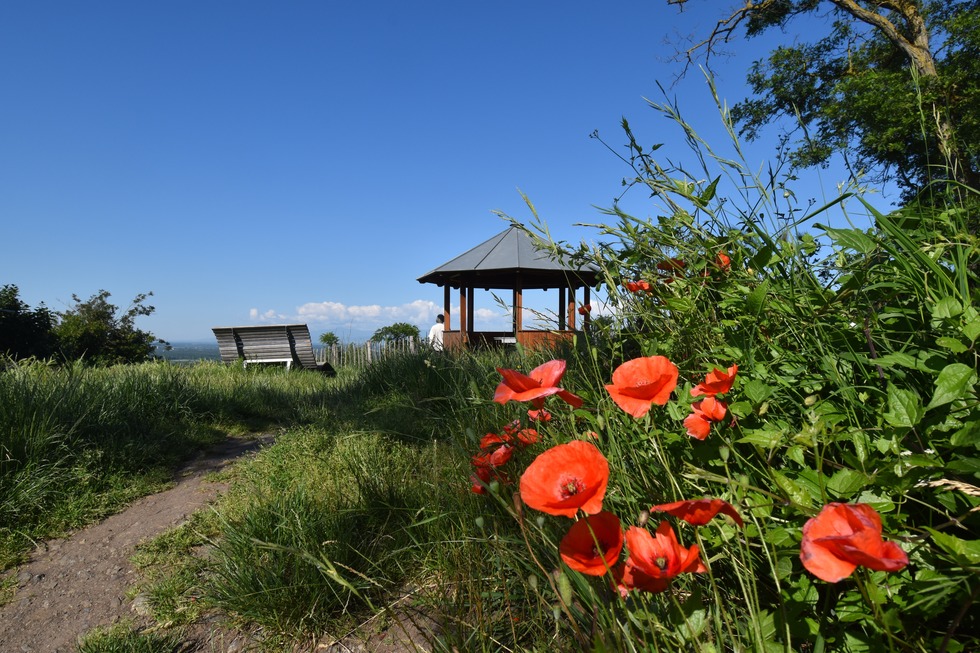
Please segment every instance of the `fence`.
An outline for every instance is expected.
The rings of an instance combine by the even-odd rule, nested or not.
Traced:
[[[318,363],[326,362],[336,368],[343,367],[362,367],[367,366],[374,362],[391,356],[417,352],[424,345],[412,337],[395,341],[371,341],[361,344],[337,344],[325,347],[315,347],[314,352]]]

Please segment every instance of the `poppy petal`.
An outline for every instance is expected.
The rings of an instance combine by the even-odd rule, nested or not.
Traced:
[[[705,419],[700,413],[694,412],[687,416],[683,423],[687,430],[688,435],[699,440],[705,440],[710,432],[710,422]]]
[[[565,372],[566,364],[565,360],[552,360],[537,367],[529,373],[530,378],[537,382],[537,385],[546,387],[549,386],[557,386],[560,382]]]
[[[716,498],[709,499],[690,500],[652,506],[650,512],[665,512],[686,521],[691,524],[697,526],[704,525],[718,514],[722,513],[730,517],[740,526],[744,525],[742,518],[734,507],[726,501]]]
[[[609,472],[608,462],[595,445],[586,441],[575,440],[568,443],[555,446],[536,457],[523,473],[520,480],[520,495],[524,503],[530,507],[552,515],[574,517],[579,509],[588,514],[600,513],[608,482]]]
[[[571,568],[584,574],[598,576],[603,575],[614,566],[623,547],[624,538],[619,519],[615,514],[608,512],[601,512],[575,522],[560,542],[559,550],[562,560]]]

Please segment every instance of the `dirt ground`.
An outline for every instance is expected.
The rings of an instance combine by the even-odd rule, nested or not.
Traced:
[[[179,473],[173,488],[137,501],[124,511],[62,539],[45,542],[38,546],[27,563],[16,569],[17,586],[13,601],[0,609],[0,653],[67,653],[75,651],[78,637],[96,626],[107,626],[125,618],[138,619],[139,606],[126,598],[126,591],[135,581],[135,573],[129,561],[136,545],[183,523],[194,512],[214,499],[225,488],[220,484],[208,481],[205,476],[230,464],[237,458],[272,442],[272,435],[252,440],[229,439],[191,463]],[[199,650],[232,651],[245,648],[234,633],[220,632],[215,628],[213,641]]]

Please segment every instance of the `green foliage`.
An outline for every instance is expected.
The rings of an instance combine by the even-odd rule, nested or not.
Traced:
[[[420,334],[418,327],[409,323],[399,322],[394,323],[394,324],[380,328],[371,337],[371,341],[391,341],[407,339],[417,339]]]
[[[151,358],[158,346],[170,347],[165,341],[157,339],[150,333],[136,328],[135,322],[138,317],[151,315],[156,309],[144,303],[153,293],[138,294],[127,309],[120,313],[118,308],[109,302],[110,292],[102,290],[84,302],[76,295],[72,295],[75,306],[60,314],[60,320],[54,330],[61,356],[67,361],[82,360],[94,365],[106,365],[143,362]]]
[[[55,345],[52,329],[55,323],[55,316],[42,304],[33,310],[19,298],[19,290],[17,286],[8,284],[0,287],[0,355],[7,356],[15,360],[25,358],[48,358],[54,353]]]
[[[761,137],[763,127],[782,118],[793,127],[784,131],[781,146],[795,166],[823,165],[833,153],[845,153],[853,170],[877,172],[880,179],[894,179],[912,198],[933,179],[951,178],[977,186],[980,170],[980,59],[976,56],[980,45],[980,4],[974,0],[951,2],[945,0],[869,2],[782,0],[778,2],[761,2],[738,13],[726,27],[745,21],[747,37],[764,36],[787,25],[802,15],[829,12],[833,18],[823,36],[775,48],[765,60],[754,62],[747,77],[755,96],[736,105],[731,112],[749,140]],[[728,32],[716,32],[711,39],[721,40]]]
[[[340,340],[333,332],[325,332],[320,335],[318,339],[320,343],[326,346],[331,346],[339,344]]]
[[[587,356],[573,358],[564,386],[586,399],[573,421],[559,419],[539,428],[545,448],[594,431],[610,466],[610,488],[603,508],[622,517],[625,527],[643,522],[650,505],[705,496],[723,498],[736,505],[748,522],[743,532],[718,519],[695,531],[680,523],[680,537],[698,543],[709,573],[685,579],[663,594],[634,593],[623,603],[608,594],[609,578],[591,579],[565,568],[556,553],[568,520],[514,510],[512,487],[493,483],[482,542],[494,552],[482,575],[497,579],[469,597],[482,637],[498,637],[502,624],[487,613],[543,619],[554,606],[554,624],[568,648],[600,650],[800,650],[811,644],[824,651],[972,650],[978,646],[976,548],[980,538],[980,408],[977,373],[980,330],[975,277],[969,265],[979,253],[964,210],[914,206],[885,215],[862,203],[875,227],[867,231],[816,226],[808,234],[798,228],[842,207],[846,197],[810,213],[798,208],[778,175],[756,183],[747,169],[689,137],[703,168],[692,170],[662,164],[626,128],[636,183],[652,191],[661,214],[639,219],[612,208],[613,224],[597,225],[601,240],[569,254],[573,262],[598,265],[617,325],[591,336]],[[829,502],[868,503],[881,514],[886,538],[899,543],[911,560],[906,570],[890,574],[861,570],[835,585],[818,580],[800,565],[801,527]],[[675,400],[640,421],[624,414],[602,389],[620,362],[651,354],[667,356],[681,368]],[[712,368],[739,365],[726,419],[702,442],[687,436],[683,422],[692,400],[688,390]],[[529,461],[515,458],[500,471],[509,478],[519,476]],[[525,644],[548,636],[544,625],[516,635]],[[675,106],[653,106],[684,125]],[[722,198],[716,190],[727,186],[740,190]],[[523,579],[537,578],[530,596]]]

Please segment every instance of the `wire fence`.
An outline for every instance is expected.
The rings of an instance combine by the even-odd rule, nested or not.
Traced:
[[[338,344],[322,347],[314,347],[316,361],[321,364],[325,362],[336,368],[343,367],[364,367],[387,357],[417,352],[424,344],[414,337],[392,341],[371,341],[361,344]]]

